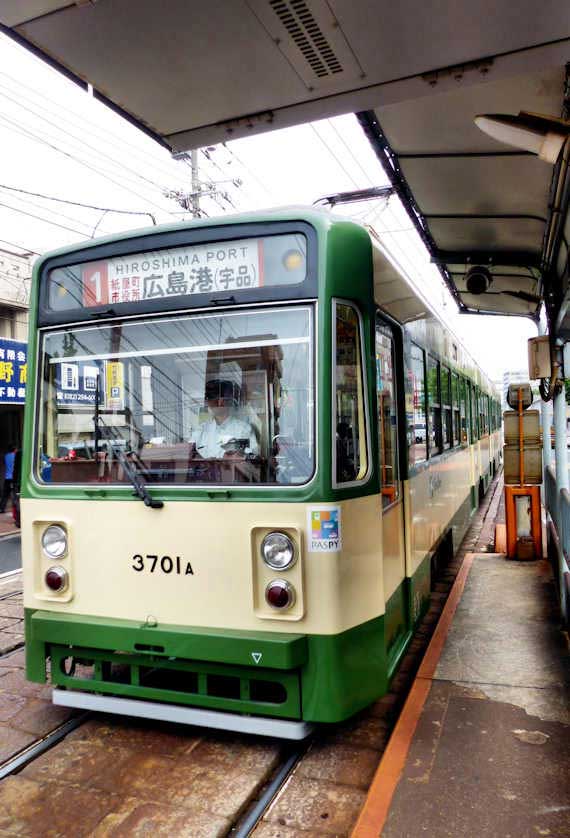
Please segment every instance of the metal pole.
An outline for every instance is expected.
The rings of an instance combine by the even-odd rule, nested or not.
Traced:
[[[545,473],[547,468],[551,464],[552,456],[551,430],[552,420],[552,416],[549,402],[541,401],[541,420],[543,439],[542,437],[543,451],[543,469]],[[538,329],[539,335],[546,335],[546,330],[543,324],[539,320]]]
[[[560,490],[569,488],[568,473],[568,464],[566,430],[566,399],[564,385],[553,400],[553,406],[555,437],[555,453],[557,494],[559,494]]]

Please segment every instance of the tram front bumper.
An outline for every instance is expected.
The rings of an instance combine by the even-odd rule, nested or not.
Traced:
[[[67,690],[84,690],[112,695],[245,713],[255,713],[290,718],[301,718],[300,672],[309,657],[306,635],[144,624],[130,621],[28,610],[26,614],[26,667],[28,680],[46,682],[46,658],[51,660],[51,683]]]

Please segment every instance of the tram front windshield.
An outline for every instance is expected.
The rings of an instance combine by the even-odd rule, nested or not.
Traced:
[[[44,335],[38,445],[36,460],[38,479],[50,484],[129,483],[135,470],[148,483],[195,484],[304,484],[314,471],[313,311],[309,306],[298,305],[210,314],[197,314],[69,328]]]

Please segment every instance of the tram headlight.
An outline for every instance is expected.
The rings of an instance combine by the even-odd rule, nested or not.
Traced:
[[[68,576],[67,571],[62,567],[58,566],[54,566],[49,568],[45,575],[45,583],[49,589],[55,592],[62,592],[67,588],[68,582]]]
[[[289,249],[283,256],[282,262],[287,271],[296,271],[302,268],[305,262],[305,257],[299,250],[293,249]]]
[[[68,543],[66,531],[60,525],[50,525],[43,533],[41,539],[42,548],[45,555],[51,559],[57,559],[62,557],[67,551]]]
[[[271,532],[264,537],[261,546],[261,556],[266,565],[275,570],[286,570],[293,566],[296,560],[296,552],[294,543],[286,534],[279,532]]]
[[[270,582],[265,589],[265,597],[268,604],[272,607],[278,610],[284,610],[292,607],[295,603],[296,598],[295,589],[287,580],[277,579]]]

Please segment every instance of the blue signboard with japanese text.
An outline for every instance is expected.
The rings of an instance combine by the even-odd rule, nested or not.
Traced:
[[[25,404],[27,373],[27,343],[0,337],[0,404]]]

